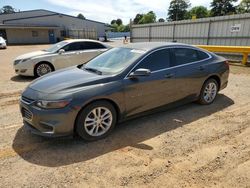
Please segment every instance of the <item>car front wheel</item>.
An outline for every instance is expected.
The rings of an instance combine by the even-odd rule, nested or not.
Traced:
[[[40,77],[53,71],[53,67],[49,64],[47,63],[39,63],[35,68],[34,73],[36,77]]]
[[[115,109],[113,105],[110,103],[106,101],[99,101],[91,104],[87,106],[82,110],[78,116],[76,123],[76,131],[80,137],[81,137],[85,140],[92,141],[100,139],[106,137],[113,129],[116,123],[117,118],[117,114]]]
[[[204,84],[201,90],[200,96],[199,97],[199,101],[197,101],[201,104],[207,105],[213,103],[218,93],[218,82],[214,79],[208,79]]]

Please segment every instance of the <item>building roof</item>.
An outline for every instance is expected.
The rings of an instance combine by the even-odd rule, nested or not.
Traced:
[[[6,21],[19,20],[24,19],[38,17],[48,16],[55,15],[61,15],[77,19],[84,20],[82,19],[77,17],[65,14],[52,11],[43,9],[36,9],[34,10],[30,10],[17,12],[13,13],[3,14],[2,15],[14,14],[18,14],[27,12],[31,12],[42,11],[47,12],[49,13],[45,15],[33,16],[25,17],[21,18],[9,19],[3,20]],[[102,22],[101,22],[88,19],[84,19],[86,21],[97,23],[102,24],[106,24]],[[1,13],[0,16],[1,18]]]
[[[10,28],[29,28],[44,29],[54,29],[59,28],[58,26],[44,25],[39,25],[27,24],[29,25],[25,24],[0,24],[0,28],[5,28],[3,29]]]

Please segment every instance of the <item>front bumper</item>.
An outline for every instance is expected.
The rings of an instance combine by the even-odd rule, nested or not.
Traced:
[[[26,68],[22,67],[14,66],[15,73],[19,75],[26,76],[34,76],[34,70],[30,68]]]
[[[22,60],[15,60],[13,63],[13,67],[15,71],[16,74],[26,76],[34,76],[34,65],[33,63],[29,61],[25,62],[22,62]],[[19,61],[17,64],[16,61]]]
[[[72,108],[69,106],[66,107],[61,109],[42,109],[38,107],[35,106],[33,102],[30,103],[24,102],[21,98],[20,103],[20,109],[23,119],[24,123],[24,127],[30,131],[31,132],[38,135],[49,137],[55,137],[72,135],[74,132],[74,127],[75,119],[77,115],[77,111]]]
[[[0,48],[7,48],[7,45],[5,44],[0,44]]]

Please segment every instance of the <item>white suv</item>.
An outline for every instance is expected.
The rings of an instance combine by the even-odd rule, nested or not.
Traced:
[[[3,37],[0,37],[0,48],[2,48],[6,49],[7,48],[6,41]]]
[[[45,50],[39,51],[34,52],[22,55],[16,58],[14,62],[14,67],[16,74],[27,76],[34,76],[39,77],[56,70],[76,65],[83,64],[87,62],[94,57],[102,53],[112,47],[98,41],[93,40],[81,39],[72,39],[70,40],[66,40],[58,43]]]

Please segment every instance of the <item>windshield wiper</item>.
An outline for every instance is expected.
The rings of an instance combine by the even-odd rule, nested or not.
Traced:
[[[84,67],[84,69],[88,71],[93,72],[99,75],[102,75],[102,72],[96,69],[92,68]]]

